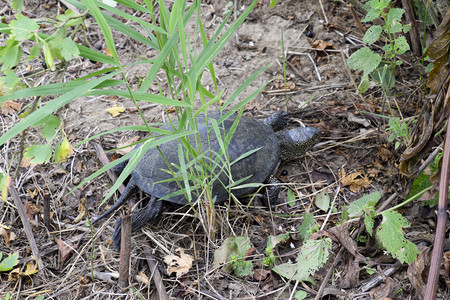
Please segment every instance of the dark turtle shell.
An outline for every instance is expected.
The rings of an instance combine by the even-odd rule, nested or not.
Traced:
[[[264,122],[251,118],[242,116],[237,126],[228,148],[229,161],[233,162],[246,153],[254,149],[260,149],[231,165],[232,183],[249,176],[248,179],[238,184],[253,183],[263,183],[274,171],[279,161],[280,155],[279,142],[272,128]],[[177,182],[173,180],[173,176],[168,172],[168,166],[157,149],[153,148],[146,152],[131,174],[137,186],[146,193],[157,198],[162,198],[167,201],[179,204],[189,203],[184,194],[166,197],[180,190],[179,184],[184,184],[182,179]],[[205,154],[214,161],[220,150],[219,142],[211,126],[206,126],[205,116],[200,115],[197,120],[202,149],[212,149]],[[220,169],[226,165],[220,160],[213,171],[214,175],[220,174],[213,184],[212,191],[218,205],[229,199],[229,194],[226,188],[229,184],[228,173]],[[178,151],[179,139],[160,145],[160,150],[164,155],[166,160],[172,167],[173,172],[177,172],[176,166],[180,165]],[[237,116],[233,115],[222,123],[218,124],[223,138],[230,129]],[[232,192],[237,198],[255,191],[255,186],[238,189],[233,189]],[[217,120],[221,117],[219,112],[208,112],[208,118]],[[190,144],[196,149],[194,136],[189,136]],[[192,199],[196,200],[201,190],[192,193]]]

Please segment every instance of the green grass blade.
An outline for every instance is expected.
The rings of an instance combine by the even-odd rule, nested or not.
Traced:
[[[119,62],[111,29],[110,28],[99,8],[94,2],[93,0],[82,0],[82,1],[86,6],[89,10],[91,15],[94,17],[98,24],[103,34],[104,39],[105,37],[105,42],[107,46],[110,53],[117,63],[118,62]]]
[[[32,113],[25,118],[0,137],[0,146],[4,144],[7,141],[11,139],[24,130],[39,121],[46,116],[50,114],[79,97],[102,82],[116,75],[119,72],[114,72],[100,78],[92,80],[87,82],[83,85],[73,89],[65,94],[55,99],[48,102],[41,108]]]

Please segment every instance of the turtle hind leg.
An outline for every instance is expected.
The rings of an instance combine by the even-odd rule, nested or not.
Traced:
[[[136,192],[138,187],[133,179],[134,178],[131,178],[126,187],[124,191],[121,195],[117,201],[111,208],[96,219],[92,222],[92,225],[110,214],[116,210],[125,203],[125,202],[130,196]]]
[[[148,222],[157,218],[161,215],[164,206],[162,201],[152,196],[146,207],[135,212],[132,216],[132,231],[136,231],[143,226]],[[121,236],[121,219],[116,220],[116,227],[113,236],[113,241],[115,249],[119,251],[120,250]]]

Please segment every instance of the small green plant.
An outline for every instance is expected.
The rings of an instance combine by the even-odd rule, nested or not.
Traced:
[[[390,7],[390,0],[371,0],[364,5],[364,8],[368,10],[366,17],[361,22],[369,22],[379,18],[383,20],[383,25],[372,25],[366,32],[362,40],[370,46],[381,38],[385,44],[381,49],[385,52],[381,55],[374,52],[369,48],[365,47],[358,50],[349,57],[348,62],[349,67],[353,69],[362,70],[363,74],[358,90],[361,94],[369,89],[369,76],[371,76],[372,80],[380,84],[386,92],[395,85],[394,68],[403,63],[396,58],[410,49],[405,37],[401,34],[409,31],[411,25],[402,25],[401,20],[404,10],[399,8],[394,8]]]
[[[247,252],[253,247],[251,243],[249,238],[245,236],[235,236],[233,237],[229,237],[224,240],[221,247],[215,251],[214,256],[213,267],[216,268],[223,264],[223,271],[229,273],[234,272],[238,276],[247,276],[251,274],[253,269],[253,264],[251,260],[246,260],[246,256]]]
[[[277,244],[281,242],[285,242],[289,239],[289,235],[290,234],[287,233],[276,236],[269,235],[268,240],[267,246],[265,252],[265,256],[263,259],[263,264],[266,266],[273,267],[275,264],[275,259],[274,250]]]
[[[402,263],[406,263],[411,264],[417,257],[420,252],[415,244],[406,239],[404,235],[403,228],[410,226],[405,218],[394,210],[409,202],[410,201],[405,201],[397,206],[388,210],[376,214],[375,206],[381,198],[381,192],[373,192],[349,204],[347,210],[350,218],[363,217],[367,232],[372,236],[374,231],[375,217],[382,216],[382,223],[377,227],[375,237],[381,247]]]

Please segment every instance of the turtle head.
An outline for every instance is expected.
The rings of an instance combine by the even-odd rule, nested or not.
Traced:
[[[280,156],[282,160],[288,160],[296,158],[302,156],[316,144],[320,139],[322,133],[319,129],[311,127],[300,127],[289,130],[275,133],[279,139],[280,147]]]

